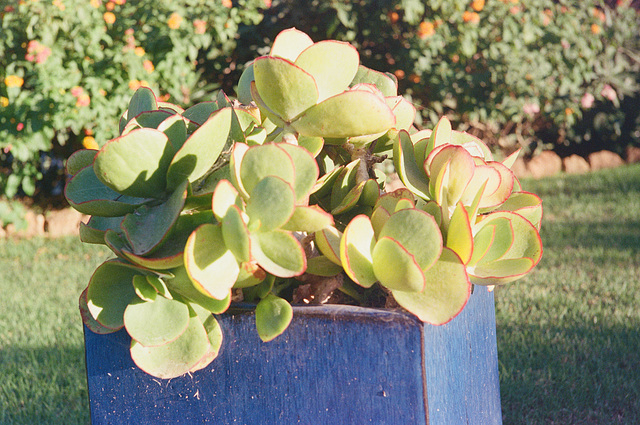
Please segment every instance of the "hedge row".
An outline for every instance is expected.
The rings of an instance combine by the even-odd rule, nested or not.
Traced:
[[[35,178],[39,178],[55,158],[63,157],[82,146],[99,145],[115,135],[115,122],[136,87],[147,84],[168,99],[185,105],[208,98],[220,87],[229,93],[246,63],[265,50],[279,30],[296,25],[316,39],[335,38],[350,41],[358,47],[364,65],[395,73],[403,90],[419,108],[422,123],[429,126],[439,115],[446,114],[459,126],[508,151],[522,145],[532,152],[544,148],[584,150],[599,148],[622,150],[627,143],[640,144],[640,123],[638,13],[622,0],[613,8],[593,0],[577,2],[560,0],[379,0],[375,1],[259,0],[173,1],[81,0],[25,1],[11,3],[0,11],[0,163],[0,188],[10,197],[20,188],[29,195],[36,191]]]

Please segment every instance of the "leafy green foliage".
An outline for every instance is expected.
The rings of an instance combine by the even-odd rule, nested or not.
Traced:
[[[10,197],[21,188],[30,196],[34,191],[34,181],[41,177],[38,165],[40,151],[50,151],[54,146],[65,156],[82,146],[97,147],[119,134],[113,121],[127,109],[128,98],[141,86],[153,88],[163,101],[173,99],[188,105],[210,94],[220,83],[216,77],[208,80],[202,75],[205,68],[220,75],[229,65],[226,59],[236,46],[235,36],[242,25],[255,25],[262,19],[263,0],[244,0],[236,7],[228,7],[220,2],[198,3],[187,1],[103,1],[61,0],[54,2],[28,2],[5,4],[0,14],[0,31],[3,35],[0,46],[0,158],[9,169],[0,174],[0,188]],[[132,107],[123,123],[134,119],[140,112],[156,108],[142,100]]]
[[[326,302],[308,294],[343,290],[346,303],[390,297],[425,322],[440,326],[460,313],[471,292],[471,283],[494,285],[510,282],[528,273],[541,259],[542,247],[538,231],[542,214],[540,197],[522,191],[510,168],[515,157],[497,163],[486,145],[474,136],[453,130],[449,121],[443,117],[433,131],[418,131],[412,124],[416,111],[398,94],[395,78],[358,66],[356,50],[342,42],[309,43],[307,35],[292,28],[281,35],[270,56],[258,57],[242,83],[248,85],[254,101],[243,105],[220,92],[214,99],[187,109],[157,100],[149,88],[138,89],[121,119],[120,134],[97,151],[78,153],[68,167],[74,173],[65,190],[73,206],[92,215],[80,234],[85,242],[106,244],[117,257],[98,266],[80,303],[86,325],[99,333],[125,328],[132,338],[131,356],[141,369],[159,378],[170,378],[204,367],[215,359],[223,336],[212,315],[225,312],[233,298],[256,303],[256,331],[264,342],[284,333],[292,318],[291,301]],[[385,193],[385,179],[376,172],[378,141],[390,155],[408,188]],[[350,70],[338,66],[345,60]]]

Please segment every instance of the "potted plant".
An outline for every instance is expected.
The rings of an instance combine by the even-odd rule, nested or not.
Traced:
[[[189,423],[204,419],[245,423],[337,423],[328,411],[339,404],[339,414],[381,423],[437,423],[437,415],[484,415],[488,424],[500,420],[492,293],[474,287],[512,282],[530,271],[543,255],[539,231],[542,214],[541,199],[523,190],[510,169],[518,152],[498,163],[481,139],[453,130],[445,117],[431,131],[414,128],[415,107],[398,94],[395,77],[360,66],[358,53],[351,44],[335,41],[313,42],[305,33],[289,28],[278,35],[268,56],[259,57],[242,73],[234,100],[220,92],[216,99],[185,109],[157,99],[148,88],[137,90],[120,120],[120,135],[97,150],[79,150],[68,159],[67,170],[72,177],[64,190],[71,206],[92,217],[79,229],[82,242],[106,244],[117,257],[98,266],[79,300],[86,329],[87,360],[93,420],[121,421],[143,411],[147,418],[171,416]],[[387,193],[384,175],[376,165],[389,157],[404,187]],[[188,399],[207,401],[199,408],[181,406]],[[433,388],[437,379],[450,389]],[[298,382],[298,375],[308,374],[308,381]],[[97,401],[102,392],[109,401]],[[370,343],[373,352],[361,351]]]

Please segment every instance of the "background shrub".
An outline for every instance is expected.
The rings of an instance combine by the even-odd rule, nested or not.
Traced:
[[[201,100],[217,88],[218,81],[201,79],[204,67],[223,76],[227,65],[226,58],[235,47],[235,38],[240,24],[255,25],[261,20],[262,0],[240,0],[233,8],[230,0],[206,2],[194,0],[171,1],[167,0],[55,0],[51,1],[2,1],[0,54],[0,162],[3,168],[0,178],[0,185],[8,196],[12,196],[21,188],[28,196],[35,193],[35,178],[41,178],[43,172],[60,173],[58,157],[63,158],[80,147],[100,145],[117,134],[117,118],[126,108],[129,98],[140,85],[148,85],[167,99],[173,98],[178,103],[187,104]],[[42,155],[53,150],[58,154]]]
[[[636,11],[625,0],[609,1],[613,6],[594,0],[576,2],[565,0],[338,0],[329,2],[316,0],[177,0],[98,0],[0,1],[0,190],[11,197],[20,189],[30,196],[39,192],[60,193],[63,183],[62,160],[79,147],[100,145],[116,135],[117,119],[137,85],[148,85],[164,98],[186,105],[207,99],[220,87],[230,94],[246,63],[265,52],[278,31],[295,25],[316,40],[331,38],[346,40],[358,47],[364,65],[396,73],[402,90],[420,109],[419,119],[426,127],[434,124],[437,117],[446,113],[457,127],[473,133],[506,152],[523,145],[529,153],[552,148],[564,155],[607,149],[622,152],[627,144],[640,144],[640,97],[639,92],[640,44],[637,35],[640,20]]]
[[[640,143],[638,80],[640,52],[637,30],[640,21],[635,10],[622,0],[613,8],[594,0],[577,2],[560,0],[417,0],[320,2],[312,0],[284,0],[268,10],[257,34],[268,39],[293,22],[316,39],[331,37],[350,41],[358,46],[365,64],[373,68],[395,71],[402,89],[421,107],[421,118],[429,125],[434,125],[439,115],[446,114],[459,126],[508,151],[524,145],[531,153],[542,148],[585,153],[602,148],[622,151],[627,143]]]

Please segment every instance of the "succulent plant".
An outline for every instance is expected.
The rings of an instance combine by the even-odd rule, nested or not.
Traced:
[[[71,206],[92,217],[79,229],[82,242],[106,245],[117,256],[97,267],[80,299],[80,311],[88,329],[103,334],[125,328],[132,339],[130,356],[141,369],[156,377],[170,378],[203,368],[216,357],[224,336],[215,316],[226,311],[234,300],[255,303],[256,330],[264,342],[283,334],[294,314],[290,302],[321,303],[338,296],[344,302],[371,305],[388,298],[426,322],[436,325],[447,323],[463,309],[474,285],[494,285],[510,282],[528,273],[543,255],[539,232],[542,215],[541,199],[523,190],[510,169],[517,153],[498,163],[485,144],[468,134],[454,131],[445,117],[431,131],[414,128],[415,108],[398,93],[395,77],[363,67],[353,46],[337,41],[313,42],[306,34],[291,28],[279,34],[269,54],[256,59],[244,72],[238,84],[238,101],[220,92],[216,99],[186,109],[157,99],[148,88],[137,89],[119,123],[120,136],[106,143],[100,150],[79,150],[68,159],[67,172],[72,176],[64,191]],[[385,175],[374,165],[390,155],[405,188],[385,193]]]

